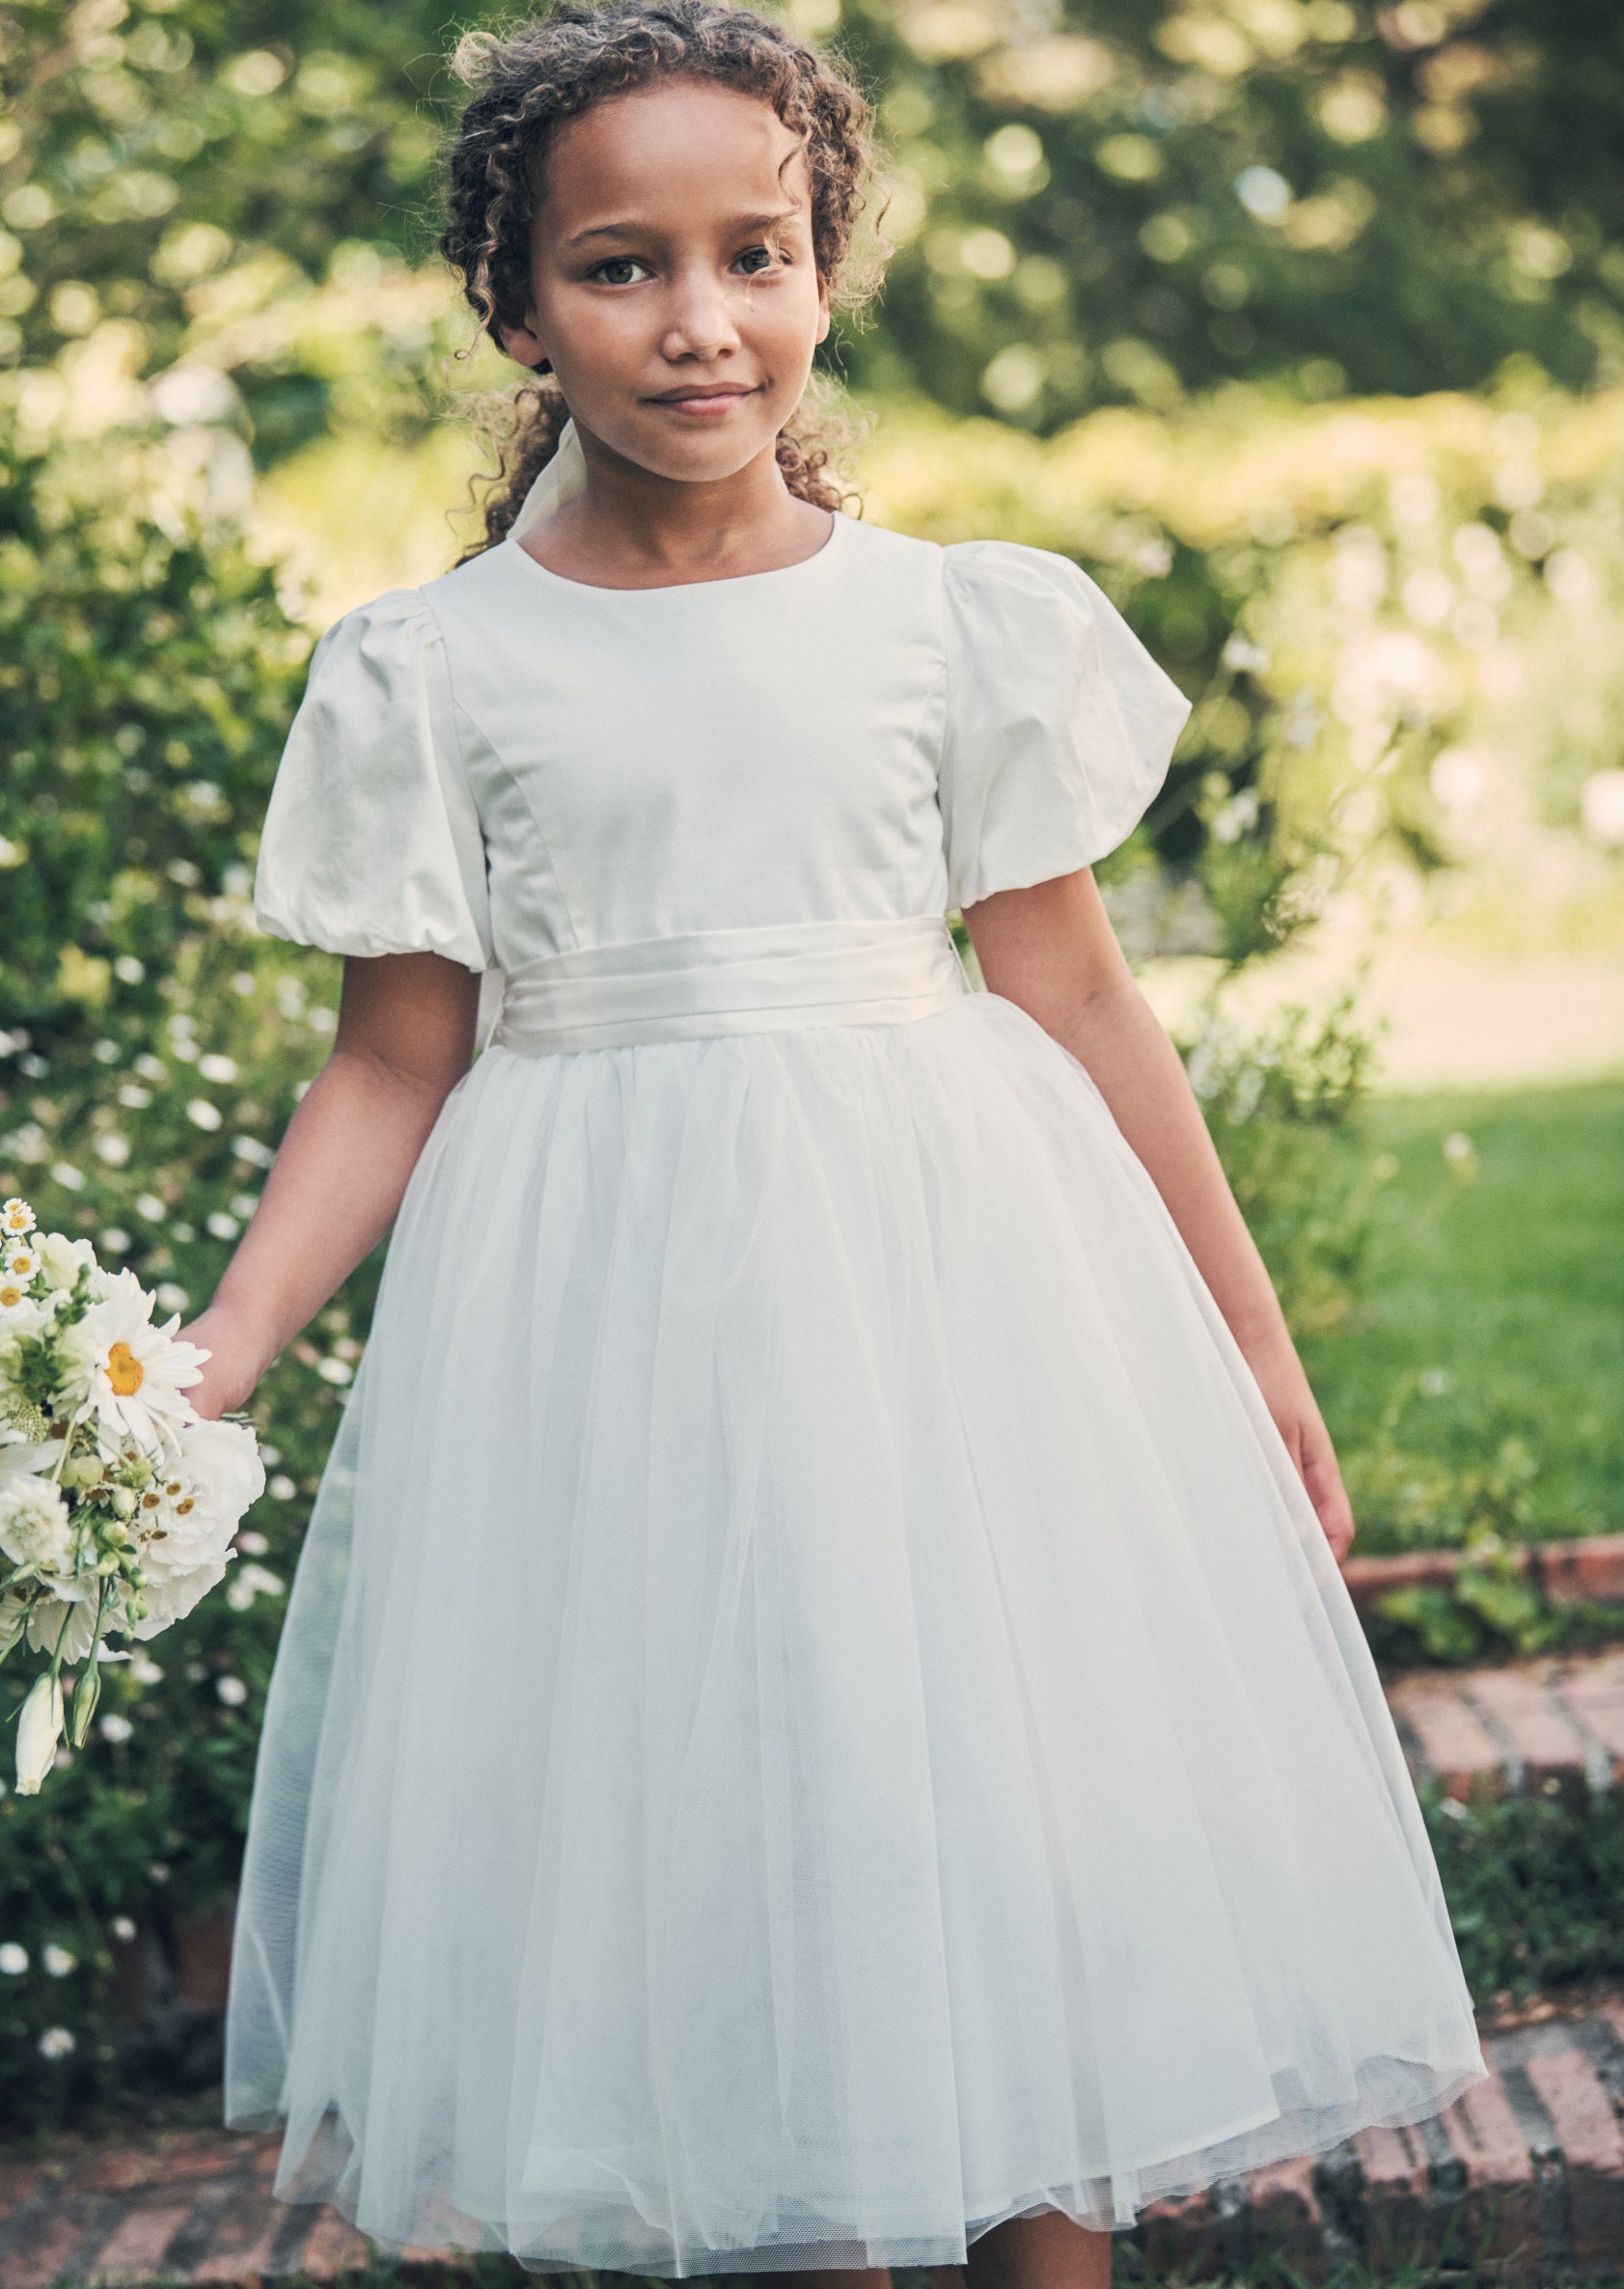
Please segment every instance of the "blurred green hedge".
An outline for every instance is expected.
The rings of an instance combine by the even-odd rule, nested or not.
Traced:
[[[334,1026],[336,965],[252,935],[248,897],[258,827],[311,642],[280,608],[273,579],[234,541],[137,510],[106,468],[13,453],[0,473],[0,688],[10,734],[0,802],[0,1190],[29,1197],[44,1225],[92,1236],[104,1262],[129,1264],[171,1310],[194,1310],[206,1300],[247,1216],[297,1093],[320,1061]],[[226,1585],[167,1634],[107,1671],[92,1748],[66,1762],[37,1798],[0,1797],[0,2111],[13,2120],[61,2114],[114,2073],[115,1957],[129,1923],[173,1944],[176,1927],[228,1902],[235,1880],[261,1712],[298,1538],[358,1347],[372,1282],[364,1272],[311,1335],[278,1364],[254,1402],[271,1477]],[[0,1674],[0,1707],[11,1716],[26,1679],[14,1666]]]

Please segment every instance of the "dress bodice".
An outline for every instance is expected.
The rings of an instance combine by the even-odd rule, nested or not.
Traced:
[[[1088,865],[1128,834],[1158,786],[1190,705],[1094,584],[1066,559],[1005,543],[942,547],[838,516],[822,549],[794,566],[714,582],[630,591],[596,588],[554,575],[509,539],[415,592],[395,592],[346,616],[322,639],[268,811],[255,895],[261,927],[348,955],[428,949],[482,971],[693,933],[935,918],[992,892]]]

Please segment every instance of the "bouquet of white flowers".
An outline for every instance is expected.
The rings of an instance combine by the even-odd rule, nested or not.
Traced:
[[[0,1204],[0,1662],[22,1641],[51,1659],[19,1706],[16,1784],[20,1793],[37,1794],[65,1728],[63,1664],[87,1663],[73,1690],[69,1738],[82,1748],[99,1693],[98,1662],[130,1658],[102,1643],[108,1632],[148,1640],[185,1614],[224,1576],[237,1524],[265,1484],[255,1435],[244,1421],[200,1420],[186,1395],[209,1353],[177,1338],[179,1315],[154,1326],[154,1300],[130,1272],[102,1269],[89,1241],[38,1231],[28,1203],[14,1198]]]

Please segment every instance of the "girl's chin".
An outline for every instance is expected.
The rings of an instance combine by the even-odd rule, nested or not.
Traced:
[[[758,405],[751,400],[749,413],[741,406],[725,415],[689,414],[662,404],[655,423],[642,426],[643,435],[618,449],[627,458],[655,476],[682,482],[720,482],[740,472],[764,453],[775,451],[777,432],[760,424]]]

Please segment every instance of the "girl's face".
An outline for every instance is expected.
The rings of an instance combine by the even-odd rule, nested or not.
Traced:
[[[532,304],[523,326],[501,329],[504,345],[523,365],[550,361],[577,426],[625,459],[667,479],[688,482],[724,480],[767,452],[802,398],[816,344],[829,332],[828,299],[813,260],[809,174],[799,142],[765,100],[715,84],[678,79],[599,102],[560,128],[552,144],[533,238]]]

